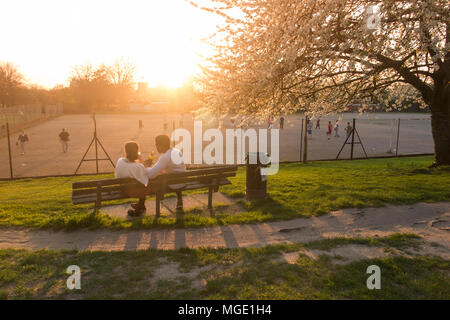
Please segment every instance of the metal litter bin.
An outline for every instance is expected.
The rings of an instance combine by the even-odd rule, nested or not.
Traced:
[[[267,195],[267,176],[261,174],[261,168],[265,167],[269,164],[268,161],[268,154],[260,152],[248,152],[246,156],[246,197],[247,201],[249,201],[265,199]]]

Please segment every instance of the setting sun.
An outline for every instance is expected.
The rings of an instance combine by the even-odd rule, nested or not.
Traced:
[[[39,84],[46,87],[52,87],[57,84],[65,84],[73,66],[88,63],[97,64],[113,62],[117,58],[125,57],[136,66],[136,80],[149,82],[149,86],[164,85],[170,87],[178,87],[188,78],[198,71],[197,65],[201,62],[203,56],[208,54],[208,47],[200,41],[213,32],[218,21],[217,17],[193,7],[183,0],[161,1],[149,1],[133,0],[125,2],[121,1],[59,1],[53,0],[33,1],[20,0],[0,3],[0,10],[3,14],[0,23],[0,29],[9,31],[2,34],[2,50],[0,61],[13,61],[25,74],[28,82]]]

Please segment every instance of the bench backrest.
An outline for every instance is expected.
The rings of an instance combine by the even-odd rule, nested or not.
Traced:
[[[163,194],[171,191],[173,185],[185,184],[188,189],[195,189],[213,185],[221,185],[225,184],[224,179],[236,175],[237,166],[222,166],[209,168],[191,169],[177,173],[163,174],[149,181],[149,187],[154,193],[159,192]],[[109,179],[74,182],[72,185],[72,197],[81,198],[78,202],[84,202],[92,198],[92,200],[98,196],[103,200],[108,200],[126,198],[122,191],[126,188],[142,187],[142,185],[133,178],[115,178]]]

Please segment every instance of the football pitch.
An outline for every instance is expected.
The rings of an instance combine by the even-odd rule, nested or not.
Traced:
[[[363,146],[355,144],[354,157],[364,157],[363,145],[368,157],[395,155],[396,151],[400,155],[433,153],[434,148],[429,114],[397,113],[372,113],[368,114],[347,113],[338,115],[320,117],[320,129],[315,127],[317,119],[313,119],[312,135],[308,135],[308,160],[335,159],[346,139],[345,127],[356,117],[356,127]],[[92,140],[94,129],[92,115],[85,115],[66,115],[41,123],[26,130],[29,140],[25,146],[25,154],[21,155],[20,147],[17,143],[18,133],[10,135],[14,177],[26,177],[73,174]],[[194,136],[194,117],[190,114],[148,114],[100,114],[96,116],[99,140],[114,163],[124,154],[123,147],[125,142],[131,140],[139,142],[142,155],[145,159],[152,151],[156,151],[154,140],[157,135],[164,134],[171,135],[173,129],[184,128]],[[279,131],[279,149],[280,161],[299,161],[304,143],[302,136],[302,122],[304,114],[285,116],[284,128]],[[0,178],[8,178],[10,174],[7,137],[1,137],[0,142]],[[63,153],[58,135],[62,128],[66,128],[70,134],[69,148],[67,153]],[[79,170],[79,174],[96,172],[95,161],[83,162]],[[326,134],[328,121],[334,125],[337,119],[339,123],[338,138],[333,131],[329,140]],[[110,172],[114,169],[109,161],[99,161],[99,172]],[[225,138],[225,130],[235,128],[231,120],[227,118],[222,121],[220,128]],[[268,126],[267,121],[250,123],[244,130],[251,128],[264,129]],[[203,121],[203,132],[209,128],[219,128],[218,121]],[[339,158],[347,160],[350,156],[350,145],[346,145]],[[95,159],[95,148],[93,144],[85,159]],[[98,145],[98,158],[106,158],[100,145]],[[273,128],[279,129],[279,118],[273,120]],[[401,119],[397,151],[398,119]],[[202,142],[205,147],[210,142]],[[141,120],[143,127],[139,126]]]

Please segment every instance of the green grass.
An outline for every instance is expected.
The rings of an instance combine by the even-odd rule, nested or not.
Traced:
[[[374,239],[347,239],[347,242],[327,240],[306,244],[291,244],[243,249],[184,249],[173,251],[152,250],[120,252],[33,251],[21,250],[0,250],[0,299],[201,299],[450,299],[450,262],[437,257],[421,256],[404,257],[400,256],[351,262],[347,264],[334,264],[330,255],[322,255],[316,260],[312,260],[302,253],[303,249],[311,247],[331,248],[352,243],[362,243],[374,246],[389,246],[405,248],[417,245],[418,238],[409,235],[398,234],[386,238]],[[67,290],[66,285],[68,265],[78,265],[81,269],[81,290]],[[367,267],[374,264],[381,268],[381,290],[367,290]],[[280,259],[284,253],[298,253],[295,263],[290,264]]]
[[[30,179],[0,182],[0,226],[8,226],[64,229],[93,228],[144,228],[193,227],[263,222],[324,214],[334,210],[352,207],[376,207],[388,204],[410,204],[422,202],[450,201],[450,169],[446,168],[430,170],[426,167],[432,163],[433,157],[414,157],[415,158],[380,159],[349,161],[338,161],[285,164],[280,166],[279,173],[268,178],[268,189],[270,196],[268,200],[256,202],[247,202],[241,199],[242,213],[235,215],[222,214],[220,208],[214,217],[209,217],[196,210],[192,210],[186,213],[183,219],[168,217],[156,220],[152,217],[129,220],[113,218],[105,214],[92,214],[92,205],[73,206],[71,202],[71,183],[75,181],[96,179],[95,175],[72,178],[58,178]],[[224,186],[221,190],[224,194],[237,199],[245,196],[245,169],[240,168],[236,177],[232,178],[232,185]]]

